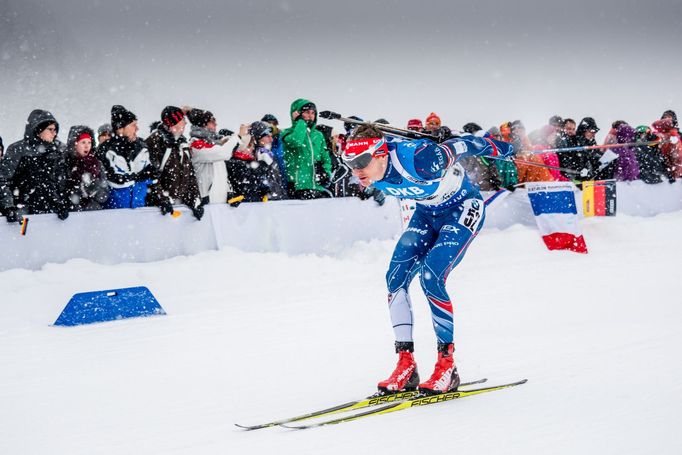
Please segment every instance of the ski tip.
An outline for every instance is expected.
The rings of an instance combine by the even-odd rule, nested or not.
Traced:
[[[258,429],[262,428],[266,428],[267,426],[260,425],[252,426],[243,425],[236,423],[234,423],[235,426],[246,431],[249,431]]]

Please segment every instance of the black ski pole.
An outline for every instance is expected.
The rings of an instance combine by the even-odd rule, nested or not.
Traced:
[[[322,118],[330,120],[338,120],[347,123],[359,125],[367,125],[372,126],[381,131],[391,135],[411,139],[420,139],[427,138],[439,143],[439,138],[432,134],[409,130],[404,129],[381,123],[370,122],[358,120],[341,116],[342,115],[331,111],[321,111],[318,115]]]

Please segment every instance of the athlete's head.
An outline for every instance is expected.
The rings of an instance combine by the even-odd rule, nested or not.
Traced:
[[[374,181],[380,180],[384,175],[386,170],[388,158],[388,147],[384,135],[376,128],[370,125],[360,125],[352,134],[347,141],[342,157],[345,163],[353,170],[353,174],[360,179],[362,186],[368,186]]]

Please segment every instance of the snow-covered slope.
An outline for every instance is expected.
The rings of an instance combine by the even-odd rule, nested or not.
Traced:
[[[393,369],[392,334],[385,302],[383,274],[393,246],[391,241],[362,243],[335,256],[296,256],[229,251],[211,252],[154,263],[108,266],[77,260],[36,271],[12,270],[0,274],[0,454],[238,453],[432,453],[444,451],[461,454],[676,454],[682,451],[678,419],[682,403],[682,387],[679,383],[682,310],[679,277],[682,211],[648,218],[622,216],[583,221],[589,255],[546,251],[534,229],[518,225],[505,230],[485,230],[447,283],[455,305],[457,362],[464,380],[488,376],[490,383],[526,378],[530,381],[519,388],[322,429],[297,432],[277,428],[250,432],[239,431],[232,423],[255,423],[300,413],[364,396]],[[72,328],[50,327],[74,292],[138,285],[149,285],[169,315]],[[435,344],[426,303],[416,284],[412,289],[416,318],[416,357],[425,376],[435,360]]]

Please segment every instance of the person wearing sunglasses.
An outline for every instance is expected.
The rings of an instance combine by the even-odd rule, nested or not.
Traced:
[[[0,211],[6,218],[7,222],[18,222],[23,214],[56,213],[62,221],[69,216],[69,204],[64,191],[66,176],[66,169],[63,150],[65,146],[57,139],[59,125],[54,116],[46,110],[36,109],[30,113],[27,120],[23,139],[10,145],[0,163]]]
[[[364,187],[371,185],[387,194],[416,201],[416,209],[408,226],[397,243],[386,275],[390,316],[394,331],[396,351],[399,357],[397,366],[389,378],[378,383],[379,392],[388,394],[417,388],[425,394],[436,394],[458,389],[459,378],[454,361],[453,307],[445,286],[447,275],[459,264],[472,241],[481,229],[485,216],[485,205],[478,188],[470,182],[463,168],[458,162],[464,156],[506,157],[513,153],[513,145],[483,137],[468,136],[450,139],[439,144],[428,139],[393,141],[387,141],[383,133],[371,125],[362,125],[356,129],[347,142],[342,157]],[[433,373],[429,379],[421,383],[414,358],[413,319],[408,287],[416,274],[420,274],[420,283],[429,303],[438,344],[437,360]]]

